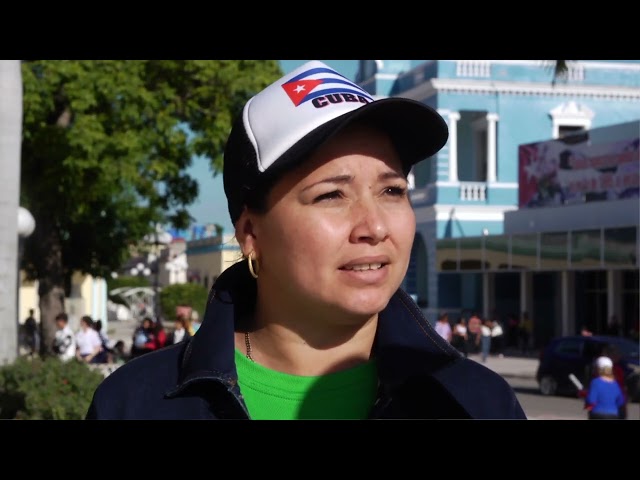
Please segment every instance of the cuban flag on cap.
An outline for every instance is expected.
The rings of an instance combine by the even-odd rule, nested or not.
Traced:
[[[284,153],[306,135],[327,122],[339,116],[359,108],[374,101],[369,93],[320,61],[310,61],[291,72],[249,100],[243,112],[244,126],[257,154],[258,169],[264,172]]]

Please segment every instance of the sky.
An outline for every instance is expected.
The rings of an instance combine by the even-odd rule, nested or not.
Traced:
[[[201,225],[211,223],[216,223],[222,226],[225,234],[234,232],[228,212],[226,199],[223,188],[222,173],[214,177],[207,160],[196,157],[188,171],[189,175],[199,182],[199,197],[188,209],[196,224]],[[344,75],[351,80],[354,80],[358,64],[358,60],[320,60]],[[282,69],[285,74],[310,60],[279,60]]]

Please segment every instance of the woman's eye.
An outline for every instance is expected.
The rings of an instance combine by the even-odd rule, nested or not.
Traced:
[[[331,191],[333,192],[328,192],[324,194],[320,195],[314,199],[314,203],[321,202],[319,201],[338,199],[342,197],[342,193],[339,191]]]
[[[399,186],[391,186],[393,187],[389,187],[385,188],[384,192],[387,194],[394,196],[405,196],[407,192],[407,188]]]

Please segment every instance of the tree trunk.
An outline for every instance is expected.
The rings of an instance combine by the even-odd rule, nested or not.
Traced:
[[[38,215],[39,223],[30,241],[32,247],[36,253],[35,257],[39,259],[37,263],[39,304],[41,319],[41,354],[45,356],[53,354],[53,342],[57,328],[55,318],[58,314],[65,311],[65,273],[63,268],[62,249],[57,232],[49,217],[42,215]]]
[[[45,356],[53,354],[53,343],[57,327],[55,320],[57,314],[65,311],[64,303],[65,295],[65,291],[63,286],[54,284],[50,279],[41,278],[39,281],[39,306],[41,314],[41,354]]]
[[[22,87],[21,64],[20,60],[0,60],[0,365],[11,363],[17,358],[18,350],[18,210],[19,205],[22,129]]]

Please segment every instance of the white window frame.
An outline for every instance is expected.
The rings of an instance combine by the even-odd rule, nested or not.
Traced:
[[[574,101],[570,101],[561,104],[551,110],[549,114],[552,120],[552,138],[557,139],[559,136],[560,127],[580,127],[586,130],[590,130],[595,113],[587,107]]]

